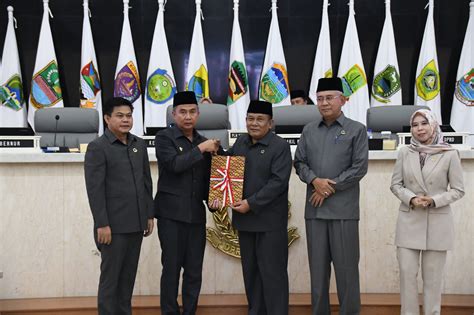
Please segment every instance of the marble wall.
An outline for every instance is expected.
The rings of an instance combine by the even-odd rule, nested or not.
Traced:
[[[96,294],[99,274],[100,256],[94,244],[92,234],[92,220],[86,196],[82,163],[0,163],[0,271],[4,271],[0,283],[0,298],[60,297],[65,296],[92,296]],[[398,202],[389,189],[393,160],[370,160],[369,173],[362,181],[360,233],[361,253],[360,265],[361,291],[369,293],[393,293],[399,290],[397,261],[393,244]],[[474,159],[465,159],[463,163],[465,174],[466,196],[453,206],[456,225],[456,248],[449,253],[445,274],[444,293],[459,294],[474,294],[474,211]],[[294,293],[305,293],[310,291],[303,215],[304,211],[305,187],[293,172],[291,179],[289,197],[292,204],[292,215],[288,225],[296,226],[301,237],[289,249],[289,264],[290,290]],[[208,242],[204,262],[202,294],[244,293],[240,261],[216,250]],[[160,251],[156,230],[153,235],[144,240],[141,255],[135,290],[136,295],[154,295],[160,293],[159,282],[161,272]],[[157,178],[157,163],[151,163],[155,187]],[[212,218],[209,214],[208,225],[213,226]],[[334,276],[330,290],[335,291]]]

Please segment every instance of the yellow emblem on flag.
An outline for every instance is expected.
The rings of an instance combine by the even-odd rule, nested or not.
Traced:
[[[209,97],[209,93],[208,74],[207,70],[203,64],[202,63],[200,67],[199,68],[190,79],[188,85],[186,86],[186,90],[190,91],[194,91],[198,100],[205,97]]]
[[[327,70],[324,74],[324,78],[331,78],[333,77],[333,73],[331,68]]]
[[[427,101],[433,100],[439,94],[440,90],[440,79],[439,72],[434,61],[435,60],[431,60],[422,70],[420,74],[416,80],[416,85],[417,95],[424,100]]]
[[[367,80],[363,69],[358,64],[354,64],[344,75],[341,79],[342,79],[343,86],[344,96],[348,97],[355,93],[358,90],[367,84]]]

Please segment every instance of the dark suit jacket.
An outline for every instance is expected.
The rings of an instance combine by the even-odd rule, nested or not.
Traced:
[[[237,230],[255,232],[270,231],[287,226],[288,218],[288,188],[292,165],[292,160],[290,146],[285,140],[270,131],[266,136],[253,145],[250,137],[246,134],[239,137],[234,145],[226,154],[237,156],[246,156],[245,165],[243,199],[247,199],[250,206],[250,212],[243,214],[233,211],[232,223]]]
[[[189,223],[206,223],[206,217],[205,208],[203,204],[204,199],[207,203],[209,186],[211,155],[207,153],[202,154],[197,146],[201,143],[207,140],[195,130],[192,143],[177,126],[172,126],[159,132],[156,136],[155,141],[155,147],[159,170],[158,189],[155,199],[155,215],[157,219],[161,217]]]
[[[127,233],[143,231],[147,228],[147,220],[153,217],[152,183],[146,143],[142,139],[129,133],[128,144],[126,145],[119,141],[107,128],[104,135],[89,143],[84,165],[86,185],[90,206],[94,219],[94,228],[110,226],[113,233]]]

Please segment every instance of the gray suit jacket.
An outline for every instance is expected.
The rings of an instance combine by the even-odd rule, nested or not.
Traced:
[[[355,220],[359,220],[360,210],[359,206],[360,182],[367,172],[368,166],[368,140],[365,125],[341,115],[331,126],[326,126],[321,118],[306,125],[303,130],[295,153],[294,166],[301,180],[307,184],[305,219]],[[309,201],[313,188],[312,182],[316,177],[333,179],[336,183],[335,187],[336,193],[325,199],[322,207],[313,207]]]
[[[458,151],[448,151],[428,156],[422,170],[419,160],[419,153],[408,147],[402,147],[399,153],[392,176],[391,190],[397,198],[401,200],[397,224],[395,245],[399,247],[424,250],[445,250],[452,249],[454,240],[454,228],[453,217],[450,204],[464,196],[463,172]],[[418,195],[424,195],[432,197],[436,206],[426,210],[422,208],[412,208],[409,200]]]
[[[153,218],[152,182],[146,143],[141,139],[129,133],[128,145],[121,143],[107,128],[104,135],[89,143],[84,162],[86,186],[91,210],[93,215],[95,228],[107,226],[111,227],[112,233],[127,233],[144,231],[147,227],[147,220]]]

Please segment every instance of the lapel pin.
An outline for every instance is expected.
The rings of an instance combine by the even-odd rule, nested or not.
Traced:
[[[180,146],[179,149],[182,153],[183,149],[182,146],[181,148]]]
[[[136,153],[138,152],[137,148],[133,148],[133,152]]]
[[[346,131],[345,130],[341,130],[341,133],[339,134],[344,135],[346,134]]]
[[[266,153],[265,152],[265,150],[263,149],[259,152],[262,154]]]

